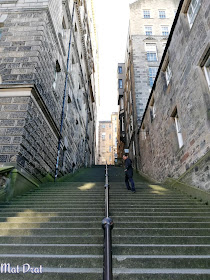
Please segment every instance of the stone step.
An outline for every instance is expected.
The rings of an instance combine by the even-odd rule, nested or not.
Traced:
[[[188,268],[192,267],[197,268],[208,269],[209,267],[210,256],[200,255],[189,256],[183,255],[156,255],[118,255],[113,256],[113,269],[126,268],[140,269],[143,268],[163,268]],[[39,254],[17,254],[0,254],[0,264],[8,263],[14,267],[20,266],[27,263],[32,267],[39,267],[41,264],[44,270],[45,267],[78,268],[82,267],[93,268],[99,268],[103,267],[103,255],[93,255],[89,254],[77,255],[61,255]]]
[[[78,254],[96,254],[100,255],[103,254],[103,244],[99,244],[94,244],[0,244],[0,250],[1,254],[42,254],[43,252],[46,254],[58,255],[65,254],[69,255]],[[210,255],[210,245],[182,245],[174,244],[176,245],[166,244],[113,244],[112,247],[113,256],[118,255],[181,255]]]
[[[113,280],[159,280],[202,280],[209,280],[210,274],[210,270],[208,269],[162,269],[135,269],[119,268],[113,270]],[[55,280],[67,279],[76,280],[103,280],[102,272],[102,268],[49,268],[45,267],[42,274],[37,274],[31,273],[23,274],[20,272],[21,279],[28,280],[34,279],[37,280],[52,280],[52,278]],[[14,279],[14,275],[8,273],[4,275],[4,280],[10,280]]]
[[[99,235],[86,236],[82,235],[64,235],[58,236],[53,235],[47,236],[40,235],[24,236],[0,236],[0,244],[59,244],[99,244],[103,244],[103,234]],[[182,244],[197,245],[205,244],[210,245],[210,235],[208,236],[153,236],[129,236],[113,235],[112,240],[113,244],[171,244],[178,245]]]
[[[23,235],[21,236],[44,235],[48,236],[55,235],[82,235],[86,236],[93,235],[100,235],[102,231],[100,226],[93,228],[85,228],[80,225],[82,227],[74,228],[25,228],[27,229],[21,228],[22,229],[15,228],[17,229],[6,228],[0,229],[0,236],[8,235],[12,236]],[[143,236],[147,235],[160,236],[168,236],[172,235],[177,236],[189,236],[187,235],[194,236],[210,236],[210,229],[202,228],[187,228],[189,229],[183,228],[149,228],[119,228],[115,227],[113,232],[113,236],[117,235],[126,236],[137,236],[135,235]]]
[[[0,250],[1,254],[33,254],[33,255],[37,254],[41,254],[62,255],[71,255],[75,254],[84,255],[88,254],[101,255],[103,254],[103,244],[99,244],[95,243],[97,244],[0,244]]]
[[[58,215],[51,216],[45,215],[41,215],[39,212],[39,215],[26,215],[15,217],[17,216],[8,216],[4,215],[4,216],[0,215],[0,223],[3,222],[26,223],[24,222],[31,223],[43,223],[47,221],[52,222],[50,223],[59,222],[67,222],[65,223],[72,222],[88,222],[90,223],[102,220],[104,217],[102,213],[101,216],[97,215],[87,216],[82,215],[78,216],[74,215],[68,215],[64,216]],[[121,223],[125,223],[125,219],[129,219],[129,223],[136,223],[136,224],[145,222],[150,223],[186,223],[199,223],[203,224],[204,223],[210,223],[210,217],[201,216],[195,217],[191,217],[187,216],[185,217],[179,216],[181,217],[173,216],[174,217],[166,216],[158,216],[154,217],[148,216],[149,217],[137,216],[134,217],[130,216],[126,216],[118,217],[120,216],[115,217],[115,224]]]
[[[210,253],[210,245],[205,245],[207,244],[201,245],[193,245],[195,244],[190,245],[166,244],[117,244],[113,244],[113,256],[118,255],[127,255],[131,254],[136,255],[178,255],[182,254],[185,255],[205,255]]]
[[[12,266],[14,267],[21,266],[24,264],[28,263],[32,267],[40,267],[41,264],[44,270],[45,267],[60,268],[79,268],[83,267],[90,268],[97,268],[101,269],[103,266],[103,255],[98,255],[84,254],[80,255],[72,254],[74,255],[55,254],[57,255],[47,254],[46,252],[43,254],[14,254],[16,253],[8,254],[0,254],[0,262],[1,264],[8,263]]]
[[[119,229],[131,229],[129,228],[136,229],[150,229],[148,228],[155,229],[167,228],[180,229],[199,229],[201,228],[210,230],[210,222],[178,222],[180,221],[174,222],[153,222],[149,221],[141,222],[140,221],[136,222],[127,221],[121,222],[115,222],[115,226]],[[63,229],[79,228],[81,225],[81,221],[55,222],[50,221],[49,218],[45,218],[43,222],[31,222],[25,219],[18,222],[12,222],[8,220],[0,225],[0,229],[11,229],[22,228],[26,229],[43,228],[48,228],[48,229],[52,228],[57,229],[55,228]],[[82,225],[86,228],[96,228],[101,226],[102,219],[98,219],[94,221],[82,221]]]
[[[197,212],[197,210],[202,212],[206,208],[199,206],[201,205],[196,205],[184,206],[186,205],[180,206],[180,205],[176,207],[176,205],[172,206],[170,204],[166,206],[167,205],[156,205],[152,207],[148,207],[148,205],[144,206],[140,205],[133,205],[135,206],[127,205],[124,209],[122,205],[118,206],[116,204],[113,206],[110,205],[110,212],[114,211],[119,210],[123,211],[123,209],[125,210],[130,212],[134,210],[139,210],[139,212],[144,211],[157,211],[155,210],[162,211],[191,211],[196,209]],[[75,208],[84,210],[83,206],[86,208],[91,209],[95,209],[97,210],[103,208],[104,210],[104,205],[95,203],[94,204],[95,207],[93,207],[93,204],[75,204],[70,203],[72,204],[66,206],[61,204],[54,207],[53,208],[53,204],[51,205],[44,205],[44,203],[37,206],[36,204],[34,205],[28,205],[23,206],[17,205],[12,205],[0,206],[0,210],[3,209],[7,209],[11,210],[20,211],[24,209],[45,209],[47,212],[47,209],[57,209],[55,210],[64,209],[75,209]]]
[[[210,214],[210,210],[209,212],[198,211],[194,212],[177,212],[175,211],[171,212],[157,211],[153,212],[148,210],[147,212],[145,211],[132,212],[122,211],[113,211],[113,210],[109,213],[111,214],[110,216],[114,215],[117,219],[120,217],[123,219],[127,217],[129,220],[132,218],[136,219],[137,217],[142,218],[154,219],[163,217],[163,218],[167,217],[173,219],[174,217],[187,218],[208,218]],[[104,216],[104,209],[101,209],[101,212],[96,212],[93,210],[84,210],[83,208],[75,210],[74,208],[72,208],[59,212],[47,212],[42,209],[38,212],[33,211],[29,209],[23,212],[19,212],[9,209],[2,210],[0,213],[0,217],[13,217],[11,216],[20,217],[59,217],[66,216],[64,217],[83,216],[87,215],[90,216],[95,216],[98,214],[100,214]]]

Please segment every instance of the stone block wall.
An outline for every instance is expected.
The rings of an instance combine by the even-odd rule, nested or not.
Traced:
[[[62,139],[59,166],[60,175],[70,172],[83,165],[91,165],[94,160],[94,122],[95,109],[91,95],[94,85],[91,84],[93,75],[90,70],[93,65],[88,65],[89,72],[87,72],[87,47],[91,46],[90,41],[84,49],[83,40],[83,34],[80,27],[80,15],[83,6],[75,5],[74,20],[71,26],[71,21],[73,1],[44,1],[35,1],[19,0],[9,4],[0,4],[0,10],[4,15],[4,20],[1,24],[0,53],[0,76],[1,80],[0,101],[1,110],[0,115],[2,142],[0,141],[2,158],[1,163],[15,162],[22,168],[37,177],[43,176],[47,173],[53,174],[55,167],[63,101],[69,39],[71,30],[72,40],[69,63],[70,71],[67,80]],[[28,89],[27,97],[17,92],[21,87]],[[5,90],[10,90],[12,94],[5,96]],[[65,30],[62,24],[64,16],[66,20]],[[4,146],[5,141],[9,142],[8,147]],[[7,136],[17,138],[6,139]],[[14,101],[18,98],[20,103]],[[77,30],[74,29],[77,24]]]
[[[158,76],[156,85],[153,89],[139,133],[140,159],[139,163],[143,172],[157,180],[162,181],[168,177],[178,178],[191,168],[193,170],[194,164],[204,157],[208,153],[210,145],[210,120],[208,114],[210,106],[210,96],[207,81],[204,73],[203,64],[208,57],[209,53],[209,42],[210,38],[209,23],[209,4],[207,0],[203,0],[192,27],[189,26],[186,10],[182,7],[166,54],[161,65],[160,72]],[[210,189],[209,161],[205,160],[201,166],[202,172],[195,172],[190,175],[191,184],[204,189]],[[183,140],[183,146],[179,146],[175,121],[175,112],[177,112]],[[165,68],[169,64],[171,69],[172,75],[171,80],[167,86]],[[151,120],[151,109],[155,103],[156,111],[155,117]],[[154,104],[151,103],[154,98]]]

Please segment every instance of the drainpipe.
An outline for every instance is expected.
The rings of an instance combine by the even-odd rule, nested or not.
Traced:
[[[67,64],[67,69],[65,79],[64,91],[63,100],[61,116],[60,130],[60,134],[58,142],[57,158],[56,162],[55,173],[54,181],[55,183],[58,175],[58,169],[60,153],[61,144],[62,134],[63,125],[64,117],[64,110],[65,104],[66,92],[68,76],[69,64],[70,53],[71,45],[72,33],[73,25],[74,13],[76,1],[75,0],[73,4],[72,17],[72,27],[70,31],[70,35],[68,51]]]

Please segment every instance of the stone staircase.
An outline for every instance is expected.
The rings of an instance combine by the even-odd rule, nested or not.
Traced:
[[[114,167],[109,171],[111,188],[110,189],[110,214],[114,220],[113,239],[113,263],[114,279],[125,280],[170,280],[174,279],[185,280],[205,280],[210,279],[210,208],[200,202],[173,190],[157,184],[149,183],[139,176],[135,177],[136,189],[136,193],[134,194],[127,190],[123,184],[118,182],[123,180],[122,171]]]
[[[84,169],[73,176],[67,176],[63,182],[45,184],[41,189],[26,194],[13,200],[10,204],[0,204],[0,264],[10,264],[13,269],[10,273],[0,273],[3,280],[35,279],[72,280],[102,280],[103,256],[103,231],[101,227],[101,222],[104,217],[104,167],[97,167],[89,169]],[[171,189],[147,182],[140,176],[135,177],[137,193],[133,194],[125,189],[124,181],[122,168],[109,167],[110,193],[110,214],[114,221],[114,227],[112,231],[113,241],[113,264],[114,280],[134,279],[147,280],[183,280],[206,280],[210,278],[210,208],[198,201],[183,195]],[[22,274],[21,269],[23,264],[28,264],[35,270]],[[30,267],[25,265],[25,270]]]

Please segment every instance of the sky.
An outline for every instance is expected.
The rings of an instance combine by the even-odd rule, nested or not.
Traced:
[[[124,61],[128,30],[129,14],[129,3],[136,2],[129,0],[94,0],[95,11],[95,15],[96,25],[98,35],[99,57],[99,67],[100,89],[100,105],[98,113],[98,121],[106,120],[111,121],[111,112],[118,112],[117,97],[118,92],[117,89],[117,64],[125,62]]]

